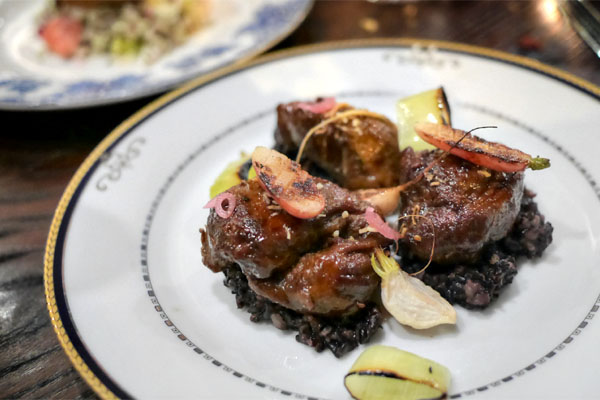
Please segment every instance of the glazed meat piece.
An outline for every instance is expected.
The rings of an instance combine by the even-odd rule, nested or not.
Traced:
[[[523,173],[506,173],[491,171],[449,154],[432,168],[420,181],[401,193],[401,215],[418,214],[426,216],[435,226],[435,250],[433,261],[440,263],[470,262],[475,260],[486,243],[503,238],[511,228],[518,214],[523,194]],[[412,218],[401,220],[407,231],[405,242],[411,253],[422,259],[429,259],[432,243],[431,224],[425,218],[416,218],[413,225]],[[408,181],[420,174],[427,165],[442,153],[438,151],[427,151],[416,153],[409,148],[403,151],[402,170],[405,174],[404,181]]]
[[[320,183],[326,200],[326,205],[321,217],[309,219],[300,219],[292,216],[280,208],[260,185],[257,180],[251,180],[227,190],[236,196],[236,209],[230,218],[224,219],[211,212],[207,224],[206,232],[203,236],[203,254],[205,265],[217,272],[230,263],[238,263],[245,274],[261,279],[269,277],[275,272],[288,269],[296,263],[305,253],[322,247],[324,241],[338,231],[338,235],[343,237],[359,235],[358,231],[367,226],[363,215],[368,205],[355,199],[350,192],[326,180],[315,178],[316,182]]]
[[[531,259],[540,257],[552,241],[553,228],[540,212],[534,200],[535,194],[525,189],[523,195],[519,213],[513,226],[506,237],[485,246],[478,260],[474,263],[466,264],[442,265],[432,264],[424,273],[422,280],[437,291],[452,304],[457,304],[470,309],[481,309],[487,307],[494,299],[498,297],[506,285],[510,284],[517,273],[517,265],[518,257],[523,256]],[[423,261],[404,259],[402,266],[408,272],[416,272],[423,267]]]
[[[249,284],[254,292],[290,309],[303,313],[334,315],[339,314],[350,314],[363,307],[379,283],[379,279],[373,272],[370,260],[371,255],[381,242],[373,238],[356,240],[336,238],[329,240],[324,250],[304,255],[297,264],[280,277],[276,276],[272,278],[262,280],[248,277]]]
[[[310,250],[319,240],[321,233],[317,230],[311,228],[311,221],[296,218],[283,211],[267,194],[260,186],[256,179],[241,183],[227,191],[236,197],[236,207],[232,217],[225,219],[220,217],[212,210],[207,221],[206,233],[202,233],[202,250],[204,263],[216,273],[233,262],[239,264],[245,274],[260,278],[267,278],[275,271],[286,269],[297,262],[301,254]]]
[[[302,157],[311,161],[330,175],[335,182],[350,190],[369,188],[390,187],[398,184],[400,175],[399,169],[400,155],[398,148],[397,129],[391,121],[365,115],[348,117],[331,123],[313,135],[308,141]],[[316,113],[302,108],[300,101],[277,106],[277,128],[275,134],[276,148],[288,154],[297,152],[302,141],[309,130],[321,122],[337,114],[352,110],[352,107],[345,105],[325,113]]]
[[[368,300],[377,285],[378,279],[370,265],[370,255],[376,247],[386,245],[390,242],[379,234],[361,231],[368,225],[363,216],[368,204],[357,200],[350,192],[328,181],[316,178],[327,201],[322,216],[305,220],[291,216],[272,201],[256,180],[245,182],[229,190],[236,197],[236,207],[231,217],[223,219],[211,211],[206,228],[201,235],[203,263],[215,272],[237,263],[250,282],[251,286],[268,299],[297,311],[325,315],[335,315],[352,313]]]

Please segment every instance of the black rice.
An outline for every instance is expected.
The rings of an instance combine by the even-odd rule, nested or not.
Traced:
[[[278,329],[299,331],[296,337],[297,341],[312,347],[318,352],[328,349],[337,357],[341,357],[361,344],[368,342],[381,325],[383,319],[380,311],[376,304],[369,303],[357,313],[349,317],[334,319],[310,315],[304,315],[276,304],[265,298],[254,293],[249,287],[245,276],[236,264],[223,269],[225,276],[224,284],[235,294],[237,307],[246,309],[250,314],[250,320],[257,323],[263,321],[271,322]]]

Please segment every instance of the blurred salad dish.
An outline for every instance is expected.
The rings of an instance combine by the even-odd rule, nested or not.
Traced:
[[[252,57],[273,46],[296,28],[306,16],[312,5],[312,0],[228,0],[224,1],[200,0],[0,0],[0,15],[3,21],[0,31],[0,109],[60,109],[101,105],[145,96],[165,91],[206,73]]]
[[[210,0],[57,0],[50,3],[40,17],[39,34],[46,44],[48,50],[64,58],[81,57],[97,54],[109,54],[114,57],[140,57],[147,62],[153,62],[161,56],[186,41],[188,37],[209,23],[211,6]]]

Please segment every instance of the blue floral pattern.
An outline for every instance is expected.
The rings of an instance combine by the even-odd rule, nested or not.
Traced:
[[[266,46],[279,39],[302,20],[307,13],[314,0],[260,0],[260,4],[250,17],[239,22],[228,37],[224,37],[220,42],[214,42],[199,47],[197,51],[191,53],[187,51],[178,58],[162,67],[167,72],[158,77],[151,66],[143,73],[134,74],[128,73],[114,78],[73,80],[65,82],[54,81],[50,79],[38,79],[32,76],[18,76],[0,79],[0,109],[41,109],[64,108],[102,104],[149,95],[166,90],[194,77],[229,64],[241,58],[250,56],[265,50]]]
[[[250,33],[258,37],[262,37],[272,35],[274,30],[280,30],[285,22],[303,10],[306,2],[302,0],[292,0],[280,5],[266,4],[256,12],[254,19],[245,26],[238,30],[237,35],[241,35],[246,33]]]
[[[17,94],[23,95],[33,91],[35,91],[49,84],[48,82],[25,78],[25,79],[18,79],[4,80],[0,80],[0,90]]]
[[[216,57],[226,53],[232,49],[232,46],[228,45],[221,45],[207,48],[191,56],[186,57],[174,63],[169,64],[171,68],[182,70],[188,70],[194,68],[196,68],[204,62],[211,59],[212,57]]]

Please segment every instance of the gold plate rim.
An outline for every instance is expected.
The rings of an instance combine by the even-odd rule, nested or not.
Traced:
[[[54,258],[59,230],[62,225],[66,210],[83,179],[102,154],[124,134],[149,115],[195,89],[225,76],[259,65],[296,56],[333,50],[376,47],[402,47],[417,46],[428,47],[480,56],[520,66],[562,81],[600,99],[600,87],[573,74],[526,57],[488,48],[455,42],[414,38],[378,38],[352,40],[334,41],[301,46],[277,51],[264,55],[253,60],[234,64],[212,72],[191,81],[180,88],[167,93],[145,106],[128,118],[104,138],[85,159],[69,182],[58,204],[50,227],[44,255],[44,282],[47,307],[54,330],[62,347],[76,370],[93,390],[103,399],[117,399],[116,395],[96,376],[75,348],[64,326],[57,306],[54,279]]]

